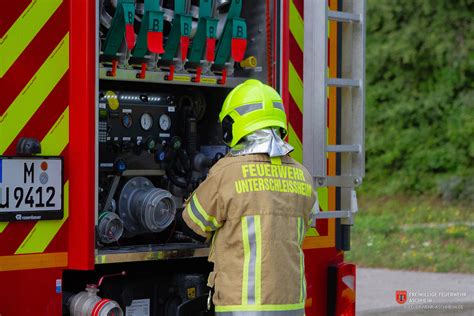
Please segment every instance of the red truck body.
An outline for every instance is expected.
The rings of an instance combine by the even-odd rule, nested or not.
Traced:
[[[97,5],[95,1],[69,0],[8,1],[0,12],[0,54],[1,58],[0,73],[0,156],[16,156],[16,144],[21,137],[34,137],[41,141],[43,149],[41,156],[61,156],[64,162],[64,218],[56,220],[0,222],[0,275],[3,282],[0,291],[0,316],[29,315],[63,315],[62,294],[65,271],[94,271],[97,266],[95,242],[96,170],[96,113],[98,73],[97,68]],[[289,122],[288,142],[296,148],[292,156],[302,161],[304,138],[302,124],[304,34],[303,36],[304,0],[285,0],[274,2],[274,14],[282,14],[271,22],[282,31],[274,34],[281,39],[281,46],[273,45],[274,56],[281,56],[272,72],[273,84],[281,90]],[[344,252],[338,249],[338,223],[336,219],[322,219],[310,230],[304,242],[307,289],[306,315],[328,315],[328,304],[336,304],[335,298],[331,298],[331,283],[337,282],[328,269],[344,262]],[[328,142],[336,145],[340,131],[338,113],[338,88],[328,88]],[[328,73],[337,76],[341,41],[338,37],[339,27],[338,22],[330,22]],[[333,210],[337,208],[339,195],[334,187],[318,189],[321,210]],[[335,153],[328,155],[327,164],[328,175],[337,175],[338,161]],[[331,0],[328,6],[336,11],[343,1]]]

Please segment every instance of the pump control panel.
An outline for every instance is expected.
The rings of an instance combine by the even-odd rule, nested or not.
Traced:
[[[223,144],[217,114],[227,91],[216,92],[212,90],[204,91],[200,89],[173,89],[156,86],[145,89],[132,90],[124,89],[100,89],[98,101],[98,139],[99,155],[98,159],[99,201],[97,219],[97,241],[101,247],[122,245],[133,246],[151,242],[165,236],[172,236],[169,226],[173,223],[176,213],[182,208],[184,200],[206,177],[210,167],[227,152],[227,147]],[[121,87],[129,87],[124,82]]]
[[[214,164],[228,152],[228,147],[224,144],[219,116],[224,100],[233,87],[250,78],[272,83],[276,68],[271,56],[276,53],[272,26],[269,22],[275,6],[262,1],[171,0],[157,1],[131,0],[100,0],[98,4],[99,28],[97,121],[98,149],[98,199],[96,217],[96,244],[98,251],[134,253],[144,245],[163,245],[177,249],[188,242],[191,248],[196,247],[195,241],[185,236],[175,224],[175,216],[184,209],[185,201],[206,177]]]
[[[99,170],[114,170],[122,172],[128,169],[156,169],[160,167],[157,163],[163,153],[163,149],[175,134],[176,125],[176,116],[175,95],[167,94],[114,91],[100,91],[99,98]]]

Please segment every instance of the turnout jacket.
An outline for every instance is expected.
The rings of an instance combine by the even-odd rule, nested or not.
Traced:
[[[201,236],[212,239],[209,261],[214,262],[214,270],[209,276],[208,285],[214,288],[213,300],[218,315],[304,315],[304,307],[306,295],[306,284],[304,274],[304,259],[301,245],[308,227],[316,210],[317,199],[312,186],[312,178],[307,170],[299,163],[289,156],[271,158],[266,154],[253,154],[235,157],[226,156],[212,167],[206,180],[200,185],[186,202],[182,217],[187,226]]]

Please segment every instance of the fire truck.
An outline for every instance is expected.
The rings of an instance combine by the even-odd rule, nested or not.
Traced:
[[[251,77],[274,86],[282,94],[289,124],[287,141],[295,148],[291,156],[304,163],[312,175],[319,199],[318,220],[309,230],[303,243],[307,284],[306,315],[355,315],[355,266],[344,261],[344,252],[350,250],[350,231],[357,208],[356,189],[364,177],[364,112],[365,0],[17,0],[3,2],[0,14],[0,280],[0,316],[25,315],[201,315],[206,308],[209,291],[205,282],[212,267],[207,261],[210,245],[190,239],[176,227],[174,217],[183,207],[185,200],[206,176],[211,166],[229,151],[223,143],[218,116],[223,100],[232,88]]]

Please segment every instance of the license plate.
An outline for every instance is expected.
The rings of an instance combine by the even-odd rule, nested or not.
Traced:
[[[17,221],[51,219],[59,219],[63,217],[63,162],[61,157],[0,157],[0,221]]]

